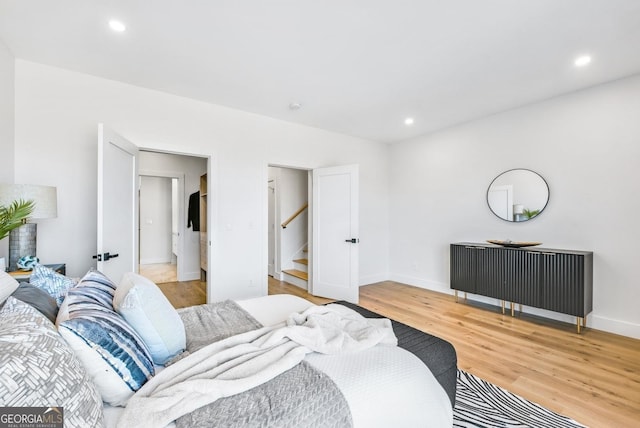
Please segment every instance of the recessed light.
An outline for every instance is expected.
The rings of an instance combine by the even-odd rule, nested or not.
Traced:
[[[587,65],[591,62],[592,58],[588,55],[584,55],[575,59],[574,64],[577,67],[583,67]]]
[[[123,32],[126,30],[126,26],[121,21],[115,20],[110,20],[109,22],[109,26],[113,31],[118,32]]]
[[[298,102],[291,102],[289,105],[289,109],[292,110],[297,110],[301,109],[302,105]]]
[[[410,117],[404,120],[405,125],[408,125],[409,126],[414,124],[414,119]]]

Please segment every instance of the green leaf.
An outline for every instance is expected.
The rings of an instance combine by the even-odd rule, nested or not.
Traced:
[[[0,240],[3,239],[14,229],[25,223],[29,215],[33,212],[35,205],[34,201],[17,200],[7,207],[5,206],[0,206]]]

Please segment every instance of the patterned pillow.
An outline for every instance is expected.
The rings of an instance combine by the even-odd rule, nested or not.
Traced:
[[[60,306],[66,295],[68,290],[76,284],[75,280],[58,273],[51,269],[38,263],[34,268],[29,280],[31,284],[45,291],[55,299],[58,306]]]
[[[65,427],[94,427],[103,425],[103,405],[99,393],[75,355],[56,331],[52,323],[32,307],[10,296],[0,311],[0,406],[38,407],[42,406],[53,407],[60,406],[64,408]]]
[[[71,300],[77,303],[81,303],[86,306],[87,303],[91,302],[108,309],[114,310],[113,302],[116,286],[108,277],[99,271],[92,268],[87,273],[78,283],[74,288],[75,290],[70,293],[79,298]],[[69,319],[69,302],[66,298],[61,305],[55,323],[58,329],[61,323]]]
[[[66,300],[69,319],[59,324],[59,331],[84,365],[101,394],[103,401],[115,406],[125,405],[130,396],[155,374],[150,352],[138,334],[121,316],[114,311],[109,296],[113,295],[116,286],[98,271],[90,271],[77,286],[69,290]]]

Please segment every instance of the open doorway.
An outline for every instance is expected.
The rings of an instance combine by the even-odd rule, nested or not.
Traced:
[[[170,177],[162,177],[141,175],[140,179],[139,254],[139,273],[156,283],[177,282],[178,247],[178,221],[179,217],[178,208],[178,178]]]
[[[278,280],[287,282],[308,291],[310,258],[309,245],[309,183],[308,170],[274,166],[269,166],[267,187],[268,197],[268,274]]]
[[[317,168],[311,170],[269,165],[266,184],[268,209],[268,272],[274,279],[287,282],[303,289],[313,295],[357,303],[359,280],[358,272],[359,216],[359,168],[357,164]]]
[[[200,191],[202,177],[207,177],[208,159],[203,157],[140,150],[139,156],[140,196],[139,237],[139,272],[156,283],[166,283],[196,281],[206,282],[206,275],[202,275],[201,260],[208,260],[208,245],[201,246],[202,225],[206,225],[207,211],[202,212],[200,203],[201,199]]]

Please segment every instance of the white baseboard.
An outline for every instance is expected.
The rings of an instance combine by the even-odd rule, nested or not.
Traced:
[[[152,264],[169,263],[171,262],[171,260],[166,258],[149,258],[147,259],[140,259],[139,264],[142,265]]]
[[[447,294],[453,294],[453,290],[451,290],[448,284],[445,284],[434,281],[432,281],[406,275],[391,274],[389,280],[410,285],[418,287]]]
[[[595,329],[601,330],[636,339],[640,339],[640,325],[638,324],[625,321],[608,318],[600,315],[593,315],[587,318],[587,325]]]
[[[200,271],[195,271],[191,272],[187,272],[183,273],[183,278],[178,280],[180,281],[191,281],[200,280],[201,276],[200,275]]]
[[[377,275],[372,275],[361,277],[360,276],[359,282],[359,286],[362,286],[376,283],[388,280],[388,275],[386,274],[375,274]]]

